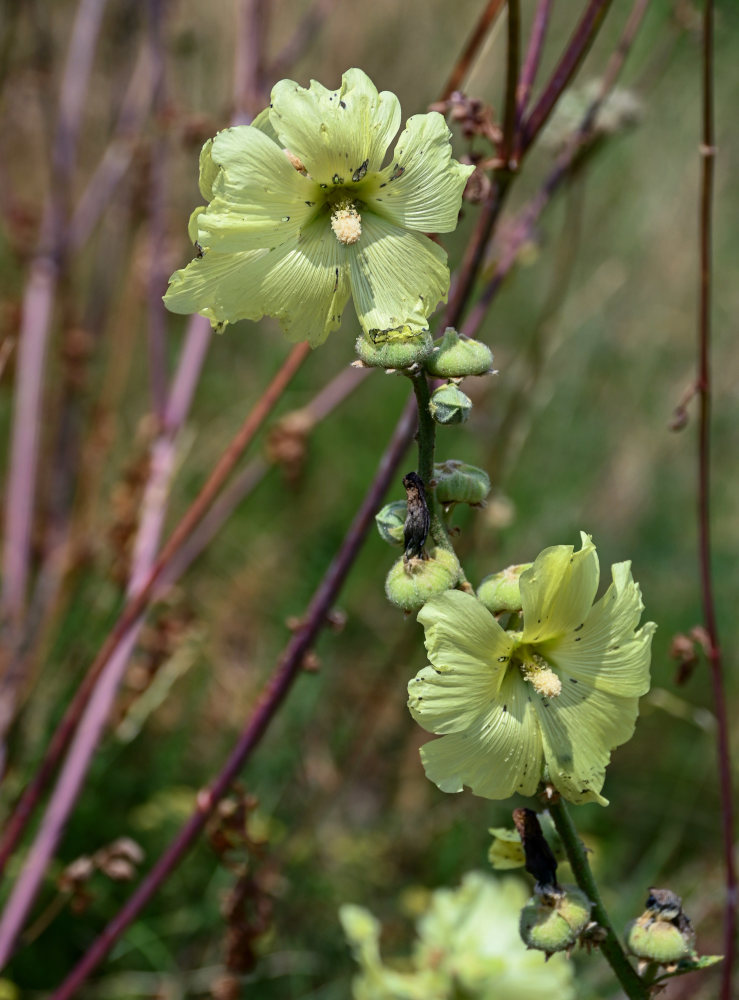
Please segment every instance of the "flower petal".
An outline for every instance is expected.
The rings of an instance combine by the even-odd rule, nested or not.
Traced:
[[[444,250],[423,235],[405,230],[364,210],[362,214],[362,235],[357,243],[347,248],[353,297],[358,318],[362,327],[370,336],[407,326],[410,335],[428,329],[427,318],[435,309],[440,301],[446,301],[449,284],[449,273]]]
[[[456,229],[464,185],[475,167],[463,165],[452,158],[450,140],[451,134],[442,115],[436,112],[411,116],[397,143],[391,163],[378,175],[370,201],[373,210],[400,226],[425,232],[449,232]]]
[[[649,672],[652,635],[657,627],[651,622],[635,633],[643,608],[639,586],[632,578],[629,561],[612,565],[612,583],[602,598],[594,605],[581,626],[550,642],[541,644],[538,649],[542,656],[563,674],[568,675],[597,689],[624,697],[644,695],[648,690],[650,682]]]
[[[209,172],[212,202],[198,218],[198,242],[203,246],[222,253],[274,248],[297,236],[298,232],[314,217],[323,201],[318,186],[295,169],[279,147],[260,130],[251,126],[237,126],[219,132],[213,141],[209,156],[219,169],[213,178]]]
[[[528,686],[517,671],[507,671],[495,702],[487,711],[480,714],[466,730],[445,735],[421,747],[421,757],[427,777],[444,792],[459,792],[465,784],[477,795],[492,799],[504,799],[517,792],[524,795],[533,795],[542,777],[542,741]]]
[[[605,769],[610,760],[611,750],[627,741],[633,734],[638,713],[638,699],[634,697],[619,697],[597,690],[568,677],[562,677],[562,691],[556,698],[546,699],[533,692],[533,700],[543,739],[544,753],[550,780],[567,800],[576,803],[594,801],[607,806],[607,801],[600,794],[605,778]]]
[[[212,250],[172,276],[164,302],[171,311],[179,313],[199,312],[216,324],[232,323],[242,319],[256,320],[266,314],[277,318],[292,340],[308,339],[313,346],[320,343],[338,326],[349,295],[347,271],[340,246],[327,226],[320,222],[307,227],[299,238],[272,251],[262,250],[231,254],[220,254]]]
[[[524,627],[522,637],[523,643],[538,643],[565,634],[583,623],[595,597],[599,579],[599,566],[597,553],[590,537],[581,532],[582,546],[580,551],[574,552],[572,546],[560,545],[545,549],[536,559],[532,567],[521,575],[520,582]]]
[[[324,185],[350,184],[355,174],[379,170],[388,146],[397,132],[400,124],[400,107],[397,97],[389,92],[378,93],[372,81],[360,69],[349,69],[343,76],[339,90],[330,91],[313,79],[308,90],[289,80],[279,81],[271,92],[270,119],[281,143],[304,163],[313,179]]]
[[[418,621],[425,627],[425,642],[431,665],[423,668],[409,684],[409,709],[416,720],[429,731],[437,733],[455,732],[466,727],[497,697],[514,643],[487,610],[471,595],[458,591],[448,591],[427,602],[418,614]]]
[[[218,172],[218,165],[213,161],[212,154],[213,138],[206,141],[201,150],[199,158],[199,188],[202,195],[206,201],[210,201],[213,196],[212,185]]]

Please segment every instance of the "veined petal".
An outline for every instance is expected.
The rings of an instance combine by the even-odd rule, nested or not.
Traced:
[[[202,195],[206,201],[210,201],[213,196],[212,184],[216,177],[219,169],[217,164],[213,161],[212,154],[213,138],[206,141],[201,150],[199,158],[199,188]]]
[[[599,578],[599,566],[597,553],[590,537],[581,532],[582,545],[581,550],[575,553],[572,546],[560,545],[545,549],[536,559],[532,567],[521,575],[520,582],[524,627],[522,637],[523,643],[540,643],[565,634],[583,623],[591,607],[596,594]]]
[[[639,586],[632,578],[629,561],[612,565],[612,583],[604,595],[593,607],[580,627],[537,647],[542,656],[564,675],[568,675],[597,689],[624,697],[643,695],[648,691],[650,682],[649,673],[652,635],[657,627],[651,622],[635,633],[643,608]]]
[[[212,250],[173,275],[165,300],[168,309],[180,313],[198,312],[217,324],[232,323],[242,319],[257,319],[266,314],[277,318],[292,340],[308,339],[313,346],[320,343],[338,326],[349,295],[347,271],[341,248],[328,227],[322,221],[308,226],[298,239],[271,251],[260,250],[231,254],[220,254]]]
[[[372,81],[360,69],[351,69],[343,74],[341,86],[332,92],[313,79],[308,90],[289,80],[279,81],[271,92],[270,119],[281,143],[303,162],[312,178],[323,185],[350,184],[354,176],[379,169],[388,146],[397,132],[400,124],[400,107],[397,97],[389,92],[378,93]]]
[[[279,145],[279,138],[271,122],[270,115],[270,108],[266,107],[251,121],[251,127],[255,128],[261,131],[271,139],[275,144]]]
[[[423,235],[403,229],[365,210],[362,214],[362,236],[357,243],[347,248],[352,292],[359,322],[367,333],[392,330],[405,326],[413,333],[428,329],[427,318],[441,301],[446,301],[449,284],[449,273],[444,250]]]
[[[532,696],[542,733],[544,752],[550,780],[569,802],[579,803],[594,801],[606,806],[607,800],[600,795],[611,750],[627,741],[633,734],[638,711],[638,699],[634,697],[618,697],[592,688],[569,677],[562,677],[562,689],[558,697],[547,700],[533,692]]]
[[[454,720],[463,718],[460,729],[489,702],[495,698],[508,665],[514,642],[493,617],[472,595],[458,591],[448,591],[428,601],[418,614],[418,621],[424,626],[426,647],[432,666],[426,668],[409,684],[410,709],[415,718],[431,732],[451,732],[456,728]],[[428,678],[420,682],[421,674]]]
[[[451,134],[442,115],[437,112],[412,116],[407,122],[405,130],[400,136],[391,162],[373,182],[373,195],[368,199],[374,211],[400,226],[424,232],[450,232],[456,228],[462,195],[467,179],[475,167],[463,165],[452,158],[450,140]]]
[[[211,182],[212,200],[206,211],[198,217],[198,243],[220,253],[231,253],[259,249],[271,249],[297,236],[300,230],[315,216],[322,201],[318,186],[294,168],[280,148],[260,130],[251,126],[238,126],[219,132],[213,141],[210,155],[219,170]]]
[[[421,757],[427,777],[444,792],[459,792],[465,784],[477,795],[492,799],[504,799],[517,792],[524,795],[533,795],[541,779],[543,758],[542,741],[528,687],[517,671],[509,671],[504,679],[495,702],[487,711],[481,712],[466,730],[445,735],[421,747]]]

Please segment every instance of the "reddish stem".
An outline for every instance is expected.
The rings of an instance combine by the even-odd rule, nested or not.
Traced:
[[[531,90],[537,74],[550,14],[552,0],[541,0],[535,13],[528,45],[517,89],[517,131],[519,127],[527,106]]]
[[[722,655],[720,647],[713,590],[710,529],[711,525],[710,497],[711,479],[710,452],[711,438],[711,365],[712,225],[715,160],[713,54],[713,0],[704,0],[702,83],[703,96],[702,119],[700,215],[700,285],[698,331],[698,386],[699,406],[698,446],[698,545],[704,625],[709,638],[708,654],[717,723],[717,747],[726,879],[726,893],[724,935],[724,960],[722,964],[721,1000],[731,1000],[734,962],[738,886],[734,857],[734,824],[729,729],[724,684]]]
[[[457,60],[439,98],[440,102],[448,99],[454,91],[458,90],[469,71],[471,64],[483,43],[488,32],[507,0],[488,0],[488,1],[461,54]]]
[[[158,581],[169,561],[202,518],[223,484],[310,350],[306,342],[294,348],[227,448],[199,494],[170,536],[137,595],[128,602],[75,694],[54,734],[40,766],[31,781],[26,787],[0,839],[0,873],[10,856],[73,733],[101,671],[130,629],[150,603]]]
[[[548,84],[523,126],[520,155],[524,155],[546,123],[559,98],[578,69],[594,40],[610,5],[613,0],[590,0],[587,8],[573,34],[568,46],[556,67]]]
[[[337,553],[312,598],[303,624],[292,637],[262,693],[227,762],[209,789],[199,795],[196,809],[123,907],[93,943],[75,968],[52,996],[51,1000],[67,1000],[75,995],[88,976],[105,957],[113,945],[183,858],[261,739],[300,672],[304,658],[321,629],[327,624],[327,616],[372,524],[374,515],[412,440],[416,425],[416,407],[411,399],[381,460],[374,480]]]

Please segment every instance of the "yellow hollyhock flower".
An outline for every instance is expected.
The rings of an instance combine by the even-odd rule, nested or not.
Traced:
[[[600,794],[612,750],[632,737],[638,710],[638,698],[648,691],[651,638],[656,627],[652,622],[636,630],[644,605],[627,561],[612,566],[612,583],[601,599],[593,604],[599,581],[598,557],[590,537],[583,533],[581,550],[562,545],[546,548],[520,577],[523,630],[506,632],[478,599],[460,591],[449,591],[428,601],[419,613],[430,662],[409,684],[410,713],[424,728],[443,737],[427,744],[420,750],[426,774],[445,792],[460,792],[465,784],[476,794],[491,799],[504,799],[516,793],[533,796],[542,780],[549,780],[568,801],[608,803]]]
[[[435,112],[410,117],[386,166],[386,153],[400,126],[400,104],[394,93],[379,92],[361,69],[347,70],[338,89],[330,91],[314,80],[306,90],[290,80],[280,81],[272,91],[270,105],[250,125],[227,128],[205,144],[200,157],[200,191],[209,204],[194,211],[188,229],[200,255],[172,277],[164,301],[176,313],[200,312],[216,326],[269,315],[277,318],[290,338],[320,344],[338,324],[351,295],[363,332],[379,341],[395,330],[410,337],[428,328],[427,318],[448,293],[449,277],[445,251],[423,233],[452,231],[456,227],[463,189],[472,168],[451,159],[450,134],[443,117]]]

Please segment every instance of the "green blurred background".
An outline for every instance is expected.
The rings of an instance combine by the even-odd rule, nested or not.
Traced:
[[[635,738],[615,753],[604,790],[611,808],[581,807],[575,813],[617,927],[640,911],[649,885],[667,885],[682,895],[704,954],[721,951],[722,865],[714,722],[708,673],[703,662],[681,687],[669,651],[673,636],[699,623],[701,614],[696,558],[696,410],[682,433],[668,429],[674,409],[694,377],[696,352],[700,6],[653,0],[620,81],[640,100],[640,123],[602,140],[547,210],[479,333],[494,351],[498,376],[465,387],[477,404],[465,428],[440,428],[437,456],[461,458],[488,468],[495,490],[486,511],[458,513],[460,549],[471,581],[558,543],[576,543],[581,529],[593,534],[603,566],[631,557],[650,620],[656,621],[652,692],[644,699]],[[72,861],[126,834],[154,861],[191,810],[197,791],[219,768],[289,636],[286,619],[302,614],[362,498],[409,391],[405,380],[373,373],[310,436],[298,471],[272,467],[151,619],[127,674],[110,727],[34,913],[35,927],[6,974],[29,996],[41,995],[60,980],[131,890],[97,873],[82,913],[60,903],[54,878]],[[243,979],[244,997],[337,1000],[348,995],[353,967],[335,915],[342,901],[366,904],[385,922],[387,954],[403,950],[409,938],[408,889],[457,884],[465,871],[486,867],[487,827],[507,824],[515,805],[442,794],[424,778],[417,751],[425,736],[405,711],[406,682],[424,662],[421,629],[386,604],[382,583],[395,554],[373,533],[340,597],[347,625],[318,641],[319,670],[303,675],[243,775],[244,789],[257,800],[250,829],[267,843],[248,863],[271,926],[254,944],[261,960]],[[75,558],[39,635],[33,671],[12,736],[3,808],[7,809],[38,762],[48,735],[120,608],[152,436],[146,346],[147,196],[152,155],[165,158],[166,274],[190,259],[186,220],[196,204],[199,143],[231,118],[237,2],[174,0],[165,5],[166,97],[164,113],[137,133],[132,164],[89,243],[68,268],[46,375],[39,534],[59,459],[54,431],[64,408],[72,405],[81,437],[73,474]],[[47,162],[54,97],[76,4],[2,3],[1,336],[17,335],[19,302],[51,174]],[[716,5],[717,159],[716,167],[713,541],[720,634],[726,657],[729,717],[736,714],[736,565],[737,343],[731,320],[739,305],[739,198],[736,193],[739,7],[728,0]],[[332,85],[354,64],[400,97],[404,116],[425,110],[438,94],[483,5],[479,0],[317,4],[323,14],[284,76]],[[202,840],[124,937],[83,995],[120,998],[210,996],[224,958],[225,923],[219,906],[237,877]],[[179,449],[167,523],[174,524],[290,347],[273,321],[239,324],[213,340]],[[109,0],[88,96],[73,195],[78,197],[111,136],[122,92],[147,33],[147,4]],[[356,322],[348,310],[342,329],[307,360],[280,403],[277,416],[299,409],[352,361]],[[504,20],[499,20],[464,89],[501,110],[505,51]],[[507,220],[535,193],[552,164],[555,120],[515,183],[499,229],[498,247],[505,245]],[[267,91],[270,66],[309,7],[297,0],[268,3],[263,60]],[[616,0],[574,88],[601,74],[632,6]],[[547,79],[583,5],[555,4],[538,84]],[[618,996],[602,959],[576,956],[581,998]],[[716,996],[716,973],[676,981],[666,998]],[[452,265],[458,263],[479,209],[467,204],[458,232],[444,239]],[[12,356],[0,383],[0,421],[8,439],[13,388]],[[169,316],[166,339],[173,369],[183,340],[184,319]],[[536,4],[522,0],[525,33]]]

